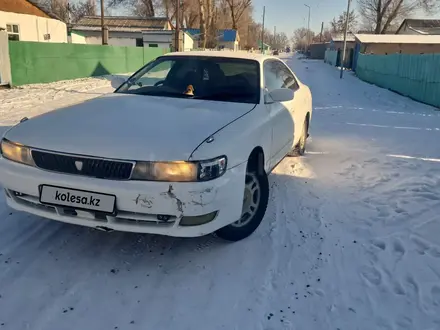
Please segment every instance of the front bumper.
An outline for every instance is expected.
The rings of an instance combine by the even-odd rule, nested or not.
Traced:
[[[208,182],[184,183],[125,181],[113,181],[51,172],[13,162],[0,157],[0,183],[5,188],[7,204],[12,208],[47,218],[68,223],[111,230],[157,234],[180,237],[191,237],[202,236],[213,232],[239,219],[241,212],[243,199],[246,164],[242,164],[226,172],[222,177]],[[96,212],[80,210],[73,212],[67,212],[65,207],[57,207],[44,205],[39,202],[39,186],[43,184],[107,194],[116,195],[116,214],[112,215],[97,214]],[[183,217],[189,217],[205,215],[218,211],[214,220],[203,225],[191,226],[181,226],[180,222]],[[169,221],[159,221],[157,215],[170,215]]]

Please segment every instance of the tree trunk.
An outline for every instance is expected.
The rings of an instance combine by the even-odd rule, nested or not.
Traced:
[[[206,42],[211,48],[213,45],[213,38],[214,30],[213,32],[214,10],[214,1],[212,0],[206,0],[207,11],[206,20],[206,25],[205,23],[206,29]]]
[[[199,0],[200,12],[200,34],[199,39],[201,42],[201,48],[206,48],[206,40],[207,42],[206,33],[207,32],[206,25],[206,19],[205,4],[203,0]]]
[[[144,2],[146,9],[146,14],[150,16],[150,17],[154,17],[155,13],[154,10],[154,8],[152,0],[144,0]]]
[[[379,34],[381,30],[382,24],[382,0],[378,0],[376,8],[376,21],[375,34]]]
[[[237,29],[236,12],[236,7],[234,3],[234,0],[227,0],[227,4],[229,5],[230,12],[232,23],[232,29]]]
[[[403,4],[403,0],[399,0],[398,4],[396,6],[393,11],[388,17],[382,29],[381,34],[385,34],[387,31],[391,23],[397,16]]]

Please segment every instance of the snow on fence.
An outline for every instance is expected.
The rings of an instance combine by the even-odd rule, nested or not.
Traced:
[[[9,41],[9,50],[11,66],[12,84],[14,86],[35,83],[45,83],[64,80],[111,74],[132,72],[137,70],[146,63],[168,51],[160,48],[136,47],[124,47],[80,44]]]
[[[327,63],[328,63],[333,66],[336,66],[337,60],[337,56],[338,52],[339,51],[335,50],[326,49],[325,53],[324,62]]]
[[[356,74],[360,79],[391,90],[418,101],[438,107],[440,107],[440,54],[423,54],[419,55],[405,54],[377,55],[371,55],[359,54],[356,70]]]

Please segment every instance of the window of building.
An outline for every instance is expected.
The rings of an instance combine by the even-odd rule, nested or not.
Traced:
[[[158,46],[158,44],[150,44],[147,46],[157,48]]]
[[[19,25],[15,24],[8,24],[7,23],[6,28],[8,35],[8,39],[10,40],[14,40],[18,41],[20,40],[19,33]]]
[[[136,46],[139,47],[143,47],[144,45],[143,38],[136,38]]]

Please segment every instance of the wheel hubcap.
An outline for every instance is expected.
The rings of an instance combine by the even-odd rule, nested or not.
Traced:
[[[260,201],[260,187],[258,179],[255,173],[247,173],[246,176],[244,196],[243,201],[242,214],[240,219],[232,224],[231,225],[235,227],[241,227],[247,225],[252,219],[257,212]]]

